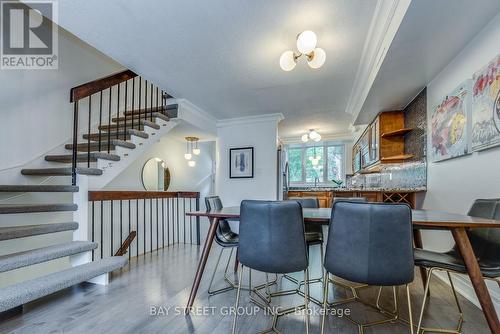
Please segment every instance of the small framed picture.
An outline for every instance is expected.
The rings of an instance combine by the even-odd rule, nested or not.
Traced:
[[[254,166],[254,147],[245,147],[241,148],[230,148],[230,178],[254,178],[254,171],[253,173]]]

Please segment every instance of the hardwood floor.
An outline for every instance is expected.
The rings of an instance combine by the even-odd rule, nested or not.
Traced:
[[[114,274],[110,285],[105,287],[91,284],[83,284],[60,292],[24,306],[24,314],[4,315],[0,319],[0,333],[186,333],[230,333],[233,316],[226,311],[234,304],[236,292],[230,291],[210,298],[206,292],[219,248],[214,246],[195,305],[197,314],[185,317],[182,312],[187,300],[201,250],[199,246],[185,245],[175,245],[139,258],[132,258],[129,266]],[[432,285],[432,296],[425,319],[426,326],[454,327],[456,323],[456,311],[450,288],[436,278]],[[465,299],[460,297],[465,316],[463,333],[488,333],[488,327],[480,310]],[[260,311],[253,314],[238,317],[238,333],[255,333],[270,326],[271,318]],[[284,333],[304,333],[303,317],[299,315],[289,315],[279,319],[278,328]],[[357,327],[346,319],[330,316],[327,325],[327,333],[357,333]],[[363,321],[381,319],[379,314],[356,302],[342,306],[350,309],[353,318]],[[418,321],[418,313],[422,299],[422,287],[418,276],[412,286],[412,300],[414,319]],[[406,326],[396,323],[366,329],[365,333],[409,333]],[[319,259],[317,247],[313,247],[310,256],[312,263],[311,277],[320,275]],[[279,305],[288,306],[302,302],[302,297],[288,296],[277,299]],[[319,333],[320,316],[312,315],[310,333]],[[240,305],[252,311],[254,305],[249,302],[248,293],[243,290]],[[364,298],[374,300],[376,288],[369,288],[360,292]],[[406,305],[403,288],[400,297],[402,318],[407,318]],[[321,284],[312,284],[311,295],[321,299]],[[252,283],[263,282],[264,275],[252,271]],[[331,292],[340,298],[344,296],[343,289],[338,288]],[[386,289],[384,301],[390,308],[390,291]],[[291,288],[292,284],[283,279],[282,288]],[[220,274],[214,282],[222,283]],[[312,304],[312,309],[319,311],[318,307]],[[157,315],[150,315],[153,307]]]

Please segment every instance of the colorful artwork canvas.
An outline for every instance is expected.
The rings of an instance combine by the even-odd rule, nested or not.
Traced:
[[[450,94],[443,99],[433,110],[431,118],[431,134],[432,146],[431,157],[434,162],[440,161],[461,156],[469,153],[469,135],[468,127],[470,111],[470,80],[467,80],[458,87]]]
[[[500,55],[499,55],[487,65],[473,75],[473,88],[472,111],[472,151],[478,151],[495,146],[500,145]]]

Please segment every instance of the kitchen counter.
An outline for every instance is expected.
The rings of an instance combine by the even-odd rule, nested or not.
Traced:
[[[321,207],[331,207],[335,197],[365,197],[370,202],[399,203],[404,203],[409,204],[412,208],[416,208],[416,193],[425,192],[426,188],[387,189],[375,188],[347,188],[307,187],[291,187],[288,192],[288,197],[314,197],[318,199]]]

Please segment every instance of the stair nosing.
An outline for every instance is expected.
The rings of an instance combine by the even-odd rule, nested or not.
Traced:
[[[26,225],[14,226],[0,227],[0,241],[29,237],[62,232],[71,231],[78,229],[79,224],[76,222],[65,222],[63,223],[56,223],[40,224]]]
[[[65,185],[0,185],[0,192],[10,192],[14,193],[15,192],[79,192],[79,186]]]
[[[54,212],[78,211],[78,208],[77,204],[71,203],[42,203],[38,204],[0,204],[0,214],[8,214],[31,213]]]

